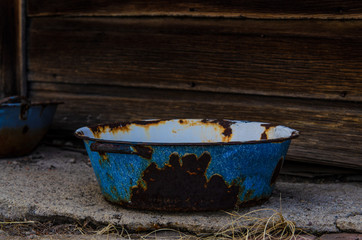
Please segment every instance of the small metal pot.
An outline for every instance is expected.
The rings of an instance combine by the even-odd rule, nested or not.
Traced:
[[[24,97],[15,96],[6,98],[0,100],[0,141],[1,145],[0,150],[0,157],[13,157],[26,155],[31,153],[35,149],[50,127],[57,105],[61,102],[46,102],[32,103]]]
[[[207,210],[230,209],[236,206],[248,206],[263,202],[270,197],[277,177],[282,166],[291,140],[299,135],[298,131],[290,128],[264,123],[229,120],[201,119],[174,119],[172,120],[149,120],[100,125],[80,128],[74,133],[77,137],[84,140],[97,180],[104,196],[108,201],[132,208],[150,210],[183,211],[198,211]]]

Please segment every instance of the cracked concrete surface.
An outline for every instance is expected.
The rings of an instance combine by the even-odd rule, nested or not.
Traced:
[[[130,210],[108,203],[102,196],[87,156],[81,153],[62,150],[57,148],[41,146],[32,156],[22,158],[0,159],[0,217],[10,219],[45,219],[49,218],[70,219],[89,219],[97,223],[108,224],[123,226],[130,230],[139,231],[146,231],[161,228],[170,228],[193,232],[215,232],[230,222],[230,216],[224,212],[178,213],[150,212]],[[239,214],[262,208],[282,209],[283,215],[287,219],[295,222],[297,226],[311,232],[336,232],[343,231],[362,232],[362,182],[320,184],[312,183],[296,183],[279,181],[273,195],[265,204],[251,208],[239,210]],[[265,211],[261,214],[271,214]]]

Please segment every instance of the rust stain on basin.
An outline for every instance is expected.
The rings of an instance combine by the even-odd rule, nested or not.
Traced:
[[[100,165],[102,165],[106,163],[109,163],[109,159],[107,155],[107,153],[103,152],[99,152],[99,154],[101,158],[99,160]]]
[[[134,153],[135,154],[145,159],[150,160],[152,159],[153,149],[151,146],[135,145],[134,147],[133,145]]]
[[[90,127],[91,130],[95,138],[101,138],[102,134],[109,132],[113,134],[114,134],[121,130],[121,129],[121,126],[115,124],[111,124],[106,126],[99,125]],[[121,131],[127,132],[128,131],[130,130],[126,128],[125,128]]]
[[[267,123],[265,124],[261,124],[261,126],[265,128],[264,132],[262,133],[260,138],[261,140],[265,140],[269,139],[269,135],[271,130],[278,125],[272,124]]]
[[[115,135],[121,133],[129,133],[132,129],[132,127],[139,127],[143,128],[146,134],[149,135],[149,131],[151,127],[156,127],[166,123],[169,120],[153,120],[149,121],[138,121],[124,122],[114,123],[106,125],[98,125],[89,127],[91,130],[95,138],[102,138],[102,134],[109,133]],[[189,127],[198,126],[213,127],[214,131],[220,133],[221,138],[223,142],[229,142],[232,137],[232,130],[231,125],[235,123],[235,122],[227,120],[212,120],[204,119],[200,121],[193,121],[186,119],[179,119],[178,121],[181,126]],[[173,129],[172,132],[177,133],[177,129]]]
[[[215,174],[208,181],[205,175],[206,170],[211,159],[210,153],[205,152],[199,158],[194,154],[190,154],[184,155],[181,159],[177,153],[170,154],[169,163],[160,169],[153,161],[143,173],[142,180],[145,184],[140,183],[135,187],[132,188],[132,194],[131,199],[132,207],[143,209],[164,210],[180,210],[184,211],[195,210],[211,210],[223,208],[233,208],[237,201],[237,197],[239,192],[239,186],[228,185],[220,175]]]
[[[182,119],[178,121],[181,123],[179,124],[185,124],[191,126],[197,125],[212,126],[214,127],[215,132],[219,132],[222,137],[222,141],[225,142],[229,142],[232,137],[232,130],[231,125],[235,123],[235,122],[228,120],[224,120],[220,119],[212,120],[204,119],[199,122],[195,122],[191,123],[189,121]]]
[[[167,120],[155,120],[153,121],[146,121],[148,122],[140,121],[124,122],[114,123],[106,125],[98,125],[90,127],[90,128],[93,133],[94,137],[99,138],[101,138],[101,135],[105,133],[109,133],[116,134],[120,132],[123,133],[127,133],[131,130],[131,126],[136,126],[143,127],[146,131],[152,126],[156,126],[161,124]]]
[[[215,120],[215,124],[216,123],[223,127],[224,128],[224,132],[223,130],[222,134],[229,139],[232,137],[232,132],[231,125],[235,123],[231,121],[221,120]]]

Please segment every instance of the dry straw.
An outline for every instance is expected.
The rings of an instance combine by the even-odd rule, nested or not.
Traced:
[[[178,239],[217,240],[250,240],[254,239],[261,240],[274,240],[278,239],[283,240],[304,239],[299,235],[302,233],[306,233],[301,229],[296,227],[293,222],[285,219],[281,212],[273,209],[259,209],[243,214],[236,212],[226,212],[230,217],[230,222],[215,233],[192,235],[179,232],[179,238],[175,237],[171,239]],[[142,239],[160,239],[156,237],[155,233],[162,231],[171,231],[168,229],[160,229],[143,236]]]
[[[98,231],[96,231],[96,234],[99,235],[111,234],[115,234],[119,236],[126,237],[127,239],[131,239],[130,235],[127,230],[123,227],[119,229],[120,228],[118,228],[112,224],[108,224],[107,226],[103,228]]]
[[[217,232],[207,239],[236,239],[241,240],[258,239],[262,240],[267,239],[295,239],[302,231],[301,229],[297,228],[293,222],[285,219],[280,211],[272,209],[261,209],[257,210],[251,211],[242,215],[236,212],[231,213],[227,213],[231,218],[230,223],[223,227]]]
[[[286,219],[282,214],[281,210],[267,209],[268,208],[250,211],[244,214],[236,212],[225,212],[230,217],[230,221],[216,232],[203,234],[188,234],[172,229],[159,229],[141,236],[137,234],[138,238],[145,240],[154,239],[158,239],[207,240],[258,240],[269,240],[304,239],[298,235],[306,233],[301,229],[296,227],[294,223]],[[130,235],[124,227],[120,227],[110,224],[105,227],[97,231],[91,231],[82,227],[75,225],[72,232],[74,233],[78,231],[78,234],[116,235],[122,237],[122,239],[131,239]],[[26,230],[20,227],[26,225],[36,227],[37,222],[31,221],[4,221],[0,223],[1,229],[12,226],[12,227],[19,228],[17,232],[24,230]],[[171,234],[163,234],[168,232]]]

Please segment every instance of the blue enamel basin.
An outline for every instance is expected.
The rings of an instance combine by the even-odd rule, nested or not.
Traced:
[[[0,141],[1,145],[0,152],[0,157],[13,157],[26,155],[31,153],[36,147],[49,129],[58,104],[60,102],[48,102],[30,103],[30,101],[21,97],[12,97],[0,100]]]
[[[226,209],[248,206],[264,202],[270,197],[277,177],[282,166],[291,140],[299,135],[298,131],[287,127],[265,123],[230,120],[200,119],[175,119],[171,120],[149,120],[98,125],[89,127],[83,127],[74,132],[77,137],[84,140],[96,177],[105,198],[109,201],[130,208],[149,210],[184,211],[196,211]]]

